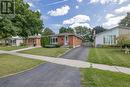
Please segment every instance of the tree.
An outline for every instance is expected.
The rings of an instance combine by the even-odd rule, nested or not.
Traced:
[[[101,26],[97,26],[93,28],[93,32],[95,29],[95,34],[96,34],[106,31],[106,29]]]
[[[69,28],[62,27],[59,29],[59,33],[74,33],[74,30],[72,28],[68,27]]]
[[[43,36],[54,35],[55,33],[49,28],[45,28],[42,33]]]
[[[119,24],[121,26],[126,27],[130,27],[130,13],[127,13],[127,15],[124,19],[123,18]]]
[[[0,20],[0,39],[7,39],[9,37],[13,36],[17,34],[17,27],[14,26],[10,20],[11,19],[5,18],[7,17],[2,17]]]
[[[92,34],[92,30],[91,29],[86,27],[78,26],[79,27],[75,27],[75,32],[76,34],[81,36],[82,37],[84,41],[88,41],[93,42]]]
[[[14,18],[11,20],[15,26],[19,28],[19,30],[18,35],[23,37],[27,37],[31,35],[35,35],[41,33],[41,32],[43,28],[43,22],[40,18],[41,14],[37,11],[38,12],[35,12],[29,9],[29,5],[28,4],[23,2],[23,0],[15,0],[16,4],[16,8],[15,9],[16,13]]]
[[[122,50],[123,46],[129,46],[130,45],[130,41],[128,36],[126,35],[122,35],[118,37],[117,40],[118,44]]]

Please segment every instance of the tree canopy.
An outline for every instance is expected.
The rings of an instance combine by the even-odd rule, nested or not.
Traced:
[[[41,14],[38,11],[36,12],[29,9],[29,5],[28,4],[23,2],[23,0],[15,0],[16,5],[15,9],[16,13],[15,11],[15,16],[14,18],[10,18],[6,16],[0,16],[1,19],[0,20],[1,21],[0,24],[3,27],[0,27],[1,34],[2,33],[4,33],[0,35],[1,38],[5,38],[17,35],[18,36],[19,36],[27,38],[28,36],[35,35],[41,33],[41,32],[43,28],[43,22],[40,18]],[[9,31],[7,32],[4,31]]]
[[[76,34],[81,36],[82,37],[84,41],[88,41],[93,42],[92,34],[92,30],[91,29],[86,27],[78,26],[79,27],[75,27],[75,29],[74,29]]]
[[[123,18],[119,24],[121,26],[126,27],[130,27],[130,13],[127,13],[127,15],[124,19]]]
[[[54,35],[55,33],[49,28],[45,28],[42,33],[42,36]]]
[[[107,30],[101,26],[97,26],[92,29],[95,30],[95,34],[101,33],[102,32]]]
[[[68,27],[69,28],[63,27],[62,26],[59,30],[59,33],[74,33],[74,30],[72,28]]]

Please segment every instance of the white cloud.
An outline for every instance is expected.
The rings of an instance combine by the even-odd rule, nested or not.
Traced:
[[[110,18],[111,18],[115,16],[112,14],[107,14],[105,18],[108,20]]]
[[[80,23],[84,23],[88,21],[90,21],[90,17],[86,15],[76,15],[78,16],[74,16],[74,17],[67,20],[65,20],[64,19],[63,24],[69,24]]]
[[[42,15],[41,18],[41,20],[45,20],[49,18],[50,17],[46,16]]]
[[[34,4],[30,2],[26,2],[28,3],[30,7],[34,7]]]
[[[90,0],[90,3],[98,3],[105,4],[112,3],[116,3],[121,4],[127,1],[128,0]]]
[[[128,5],[114,10],[113,14],[111,14],[111,13],[106,15],[105,20],[106,18],[106,22],[102,24],[104,25],[103,26],[107,28],[111,28],[117,26],[118,26],[118,25],[122,19],[126,17],[126,13],[129,12],[130,12],[130,4],[128,4]]]
[[[109,17],[109,13],[106,17],[106,20],[108,20],[104,23],[103,24],[104,27],[107,28],[111,28],[117,26],[118,26],[119,22],[124,18],[125,18],[125,15],[118,16],[110,15]],[[108,17],[107,18],[107,16],[108,16]]]
[[[57,10],[52,10],[48,12],[49,15],[54,16],[60,16],[65,15],[69,12],[70,8],[70,7],[66,5],[60,8],[55,9]]]
[[[130,4],[128,4],[128,5],[115,10],[115,13],[120,14],[130,12]]]
[[[79,6],[77,5],[74,7],[77,9],[79,9]]]
[[[87,23],[75,23],[69,26],[72,28],[74,28],[79,26],[91,28],[89,24]]]
[[[84,0],[77,0],[78,2],[82,2]]]

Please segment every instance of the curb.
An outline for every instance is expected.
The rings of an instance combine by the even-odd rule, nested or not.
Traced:
[[[62,54],[58,55],[57,58],[59,58],[63,55],[64,55],[73,49],[75,48],[70,48]]]
[[[41,63],[35,66],[25,70],[14,73],[2,76],[0,78],[1,79],[8,77],[9,77],[19,74],[32,70],[43,64],[46,64],[46,62],[42,62],[44,63]]]

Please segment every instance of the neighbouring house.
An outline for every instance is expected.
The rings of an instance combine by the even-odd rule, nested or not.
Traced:
[[[6,44],[12,46],[19,46],[23,43],[23,39],[21,37],[17,36],[13,37],[6,39],[0,41],[0,44]]]
[[[28,46],[41,46],[41,36],[30,36],[26,39],[23,39],[23,43]]]
[[[50,37],[50,44],[58,44],[62,46],[72,46],[74,48],[80,46],[82,43],[82,38],[79,36],[74,34],[68,33],[60,33],[62,34],[52,35]]]
[[[116,45],[117,43],[117,37],[119,37],[121,35],[129,35],[130,33],[130,28],[126,27],[128,28],[119,27],[115,27],[113,28],[98,34],[96,34],[95,39],[95,47],[98,47],[102,45]]]

